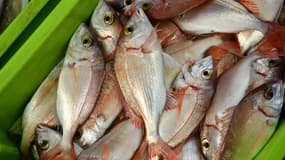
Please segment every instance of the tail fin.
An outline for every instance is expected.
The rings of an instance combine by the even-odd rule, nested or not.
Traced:
[[[41,155],[40,154],[40,159],[43,160],[77,160],[77,158],[72,145],[71,149],[67,150],[62,147],[63,146],[57,145],[49,151]]]
[[[157,143],[153,144],[154,143],[150,144],[149,145],[149,160],[160,159],[162,157],[164,158],[162,159],[169,160],[176,160],[177,158],[176,153],[164,142],[160,139],[159,140]]]

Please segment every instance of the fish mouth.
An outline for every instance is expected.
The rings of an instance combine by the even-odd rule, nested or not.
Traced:
[[[108,36],[102,36],[98,37],[99,42],[100,41],[103,41],[108,39],[112,39],[114,38],[110,35],[106,35]]]
[[[266,77],[268,76],[264,73],[262,73],[258,71],[256,71],[256,73],[264,77]]]
[[[137,51],[141,50],[141,48],[135,47],[126,47],[127,52],[128,51],[132,51],[133,50]]]

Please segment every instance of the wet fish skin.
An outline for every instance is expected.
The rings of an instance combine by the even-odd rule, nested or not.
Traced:
[[[101,160],[106,159],[112,159],[129,160],[133,155],[139,146],[142,139],[143,133],[142,129],[140,129],[134,126],[130,120],[125,120],[114,127],[111,131],[90,147],[80,153],[78,160],[82,160],[97,159]]]
[[[26,107],[23,114],[22,124],[23,132],[21,144],[21,151],[23,155],[23,157],[29,157],[30,154],[31,144],[35,136],[35,130],[38,124],[42,124],[48,126],[55,126],[59,124],[59,122],[56,111],[56,102],[58,83],[59,76],[62,68],[63,62],[61,61],[49,74],[37,90]]]
[[[163,141],[167,142],[169,146],[174,147],[183,142],[198,126],[206,113],[215,89],[214,89],[216,73],[213,65],[213,61],[211,55],[194,63],[190,62],[184,64],[181,71],[177,77],[173,85],[173,89],[175,89],[171,93],[173,97],[169,97],[168,101],[174,101],[172,102],[168,102],[164,111],[161,116],[159,126],[159,133]]]
[[[255,15],[259,18],[264,21],[272,22],[276,20],[278,16],[283,5],[283,0],[238,0],[236,1],[242,4]]]
[[[193,9],[180,16],[174,18],[174,21],[184,32],[198,34],[206,34],[215,32],[226,33],[237,33],[241,31],[248,30],[257,30],[263,33],[263,35],[267,31],[268,25],[264,23],[258,19],[253,15],[252,15],[241,5],[239,3],[232,0],[228,1],[222,0],[214,0]],[[243,23],[239,23],[242,21]]]
[[[281,111],[284,94],[284,87],[281,81],[273,83],[267,84],[257,90],[253,91],[247,96],[243,99],[235,111],[230,129],[226,138],[224,153],[222,159],[252,159],[265,144],[273,133],[276,127]]]
[[[105,131],[109,128],[112,123],[122,110],[121,93],[121,91],[114,72],[112,63],[107,63],[106,66],[106,74],[100,94],[95,106],[92,112],[89,117],[83,125],[79,128],[79,132],[83,134],[81,136],[79,140],[79,141],[82,146],[88,147],[90,146],[100,138],[104,135]]]
[[[165,1],[157,0],[135,0],[133,4],[131,5],[135,5],[135,7],[131,6],[126,6],[126,8],[124,8],[129,16],[130,14],[134,12],[133,11],[129,11],[128,10],[132,10],[135,8],[140,8],[144,9],[144,10],[151,19],[159,20],[163,20],[172,18],[196,7],[210,0],[182,0],[178,1],[172,0],[163,0]]]
[[[236,65],[222,75],[219,80],[217,86],[215,94],[213,98],[205,119],[201,128],[201,133],[200,137],[201,139],[202,151],[205,157],[209,159],[218,160],[222,151],[224,143],[224,139],[227,133],[230,123],[234,109],[239,103],[243,97],[247,94],[248,90],[247,90],[250,83],[250,79],[252,63],[261,56],[255,54],[254,55],[248,56],[239,61]],[[227,94],[229,96],[223,96]],[[242,80],[240,79],[242,76]]]
[[[116,12],[116,11],[106,4],[104,0],[100,0],[97,6],[92,15],[90,25],[92,30],[96,35],[96,37],[99,43],[101,43],[104,54],[104,55],[106,62],[111,60],[114,59],[115,50],[117,45],[118,40],[123,27]]]
[[[180,151],[181,152],[177,154],[180,154],[181,160],[204,160],[204,158],[200,148],[200,143],[199,134],[196,133],[187,140],[186,140],[184,144],[180,144],[183,145],[181,149],[179,149]]]
[[[82,23],[75,32],[70,41],[66,55],[64,59],[64,63],[62,71],[60,75],[57,95],[57,111],[59,119],[63,129],[63,135],[60,143],[51,150],[43,159],[76,159],[73,149],[72,140],[78,127],[87,119],[93,108],[97,99],[105,76],[104,59],[103,54],[99,48],[97,43],[91,32],[86,25]]]
[[[36,145],[39,156],[40,157],[48,152],[54,147],[58,144],[60,143],[61,136],[60,133],[59,133],[54,130],[42,125],[40,125],[36,128],[36,132],[35,145]],[[78,145],[74,143],[74,146],[76,155],[80,155],[79,154],[83,149]]]

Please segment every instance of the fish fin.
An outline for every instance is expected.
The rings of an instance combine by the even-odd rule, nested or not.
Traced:
[[[153,50],[153,46],[156,45],[156,41],[152,40],[156,38],[157,38],[157,34],[155,33],[158,31],[156,31],[158,27],[158,23],[153,29],[148,37],[145,41],[146,42],[142,45],[141,49],[142,47],[142,52],[146,54],[152,51]],[[159,44],[160,46],[160,43]]]
[[[122,94],[121,96],[121,101],[123,108],[125,111],[127,117],[129,117],[132,123],[133,125],[134,123],[134,126],[140,129],[143,128],[143,122],[141,118],[134,113],[134,112],[129,106],[125,100]]]
[[[180,90],[174,91],[168,91],[167,94],[167,100],[166,104],[165,109],[166,110],[178,109],[180,114],[183,101],[183,97],[188,87],[184,87],[186,88],[181,88]]]
[[[255,2],[253,2],[250,0],[238,0],[238,2],[239,2],[244,5],[244,6],[248,8],[248,10],[249,10],[253,13],[258,16],[260,15],[260,10],[258,6]]]
[[[134,155],[132,159],[133,160],[143,160],[145,156],[145,154],[147,150],[146,151],[147,147],[147,142],[145,141],[143,141],[140,146],[139,148]]]
[[[77,160],[75,152],[73,148],[73,145],[71,149],[67,150],[63,148],[59,144],[57,145],[48,152],[40,156],[40,159],[43,160]]]
[[[149,160],[151,160],[157,157],[163,157],[163,159],[168,160],[176,160],[177,158],[176,153],[164,142],[160,139],[159,139],[157,143],[153,144],[155,143],[149,144]]]

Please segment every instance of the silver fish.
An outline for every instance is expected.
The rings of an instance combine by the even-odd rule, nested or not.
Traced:
[[[229,159],[233,160],[240,159],[252,159],[266,143],[273,133],[277,125],[280,115],[282,107],[284,94],[284,87],[281,81],[269,84],[268,84],[260,88],[256,91],[251,92],[248,96],[243,99],[237,108],[234,113],[232,122],[226,139],[225,148],[224,152],[223,159]]]
[[[40,157],[48,152],[58,144],[59,144],[62,136],[58,132],[54,131],[54,130],[42,125],[39,125],[36,130],[36,136],[35,143],[39,156]],[[75,143],[74,144],[75,155],[79,155],[82,150],[83,150],[80,146]]]
[[[56,102],[58,83],[59,76],[62,68],[63,62],[60,62],[49,74],[46,79],[45,79],[37,90],[32,98],[25,108],[23,115],[22,124],[23,132],[21,144],[21,149],[22,153],[25,158],[29,156],[29,151],[31,148],[31,144],[35,136],[35,130],[38,124],[43,124],[47,126],[54,126],[59,125],[59,123],[56,111]]]
[[[104,59],[103,54],[99,48],[93,36],[88,28],[85,24],[81,24],[71,38],[65,58],[63,68],[59,80],[59,84],[57,94],[57,111],[59,119],[63,129],[63,135],[60,143],[47,153],[43,159],[76,159],[73,149],[72,140],[77,129],[87,119],[93,108],[98,97],[104,78],[105,73],[104,66]]]
[[[200,146],[200,142],[199,135],[197,134],[195,134],[192,136],[187,140],[186,140],[185,144],[183,144],[182,148],[179,154],[180,154],[181,160],[204,160],[203,154],[202,154]]]
[[[214,0],[193,9],[178,17],[174,19],[174,22],[185,32],[199,34],[204,34],[216,32],[227,33],[237,33],[241,31],[248,30],[256,30],[262,32],[263,34],[267,31],[268,25],[258,19],[253,15],[249,13],[242,5],[237,2],[233,0]]]
[[[134,13],[127,24],[124,30],[124,35],[120,38],[115,59],[115,70],[118,81],[123,94],[129,107],[135,114],[143,119],[146,129],[146,138],[149,145],[150,155],[151,159],[158,152],[165,149],[169,149],[168,151],[171,152],[170,150],[167,145],[163,144],[158,134],[158,124],[160,115],[164,107],[166,99],[166,90],[164,84],[164,78],[162,50],[155,31],[142,9],[140,9]]]
[[[119,85],[116,78],[115,72],[113,71],[113,67],[111,63],[107,63],[106,66],[106,74],[100,94],[95,106],[87,121],[84,124],[84,125],[79,128],[79,132],[82,134],[79,140],[79,141],[82,146],[86,146],[88,147],[91,145],[104,135],[105,132],[109,127],[122,110],[121,93]]]
[[[172,148],[183,142],[198,126],[202,119],[203,119],[210,104],[211,99],[214,93],[214,84],[216,75],[215,69],[213,65],[212,57],[209,56],[195,63],[191,62],[184,64],[182,70],[175,80],[173,87],[174,91],[170,93],[172,97],[169,97],[168,102],[166,109],[162,114],[160,119],[159,128],[159,134],[163,141],[167,142]]]
[[[87,149],[81,152],[78,158],[78,160],[89,160],[93,159],[104,160],[129,160],[133,155],[139,146],[142,139],[143,134],[142,129],[136,128],[132,123],[130,120],[125,120],[117,125],[107,134],[103,137],[97,142]]]
[[[96,35],[97,40],[101,43],[106,61],[110,61],[110,60],[114,59],[114,57],[115,51],[120,34],[123,28],[118,16],[117,17],[116,11],[106,4],[104,0],[99,0],[98,4],[92,15],[90,25],[92,29],[92,30]]]

